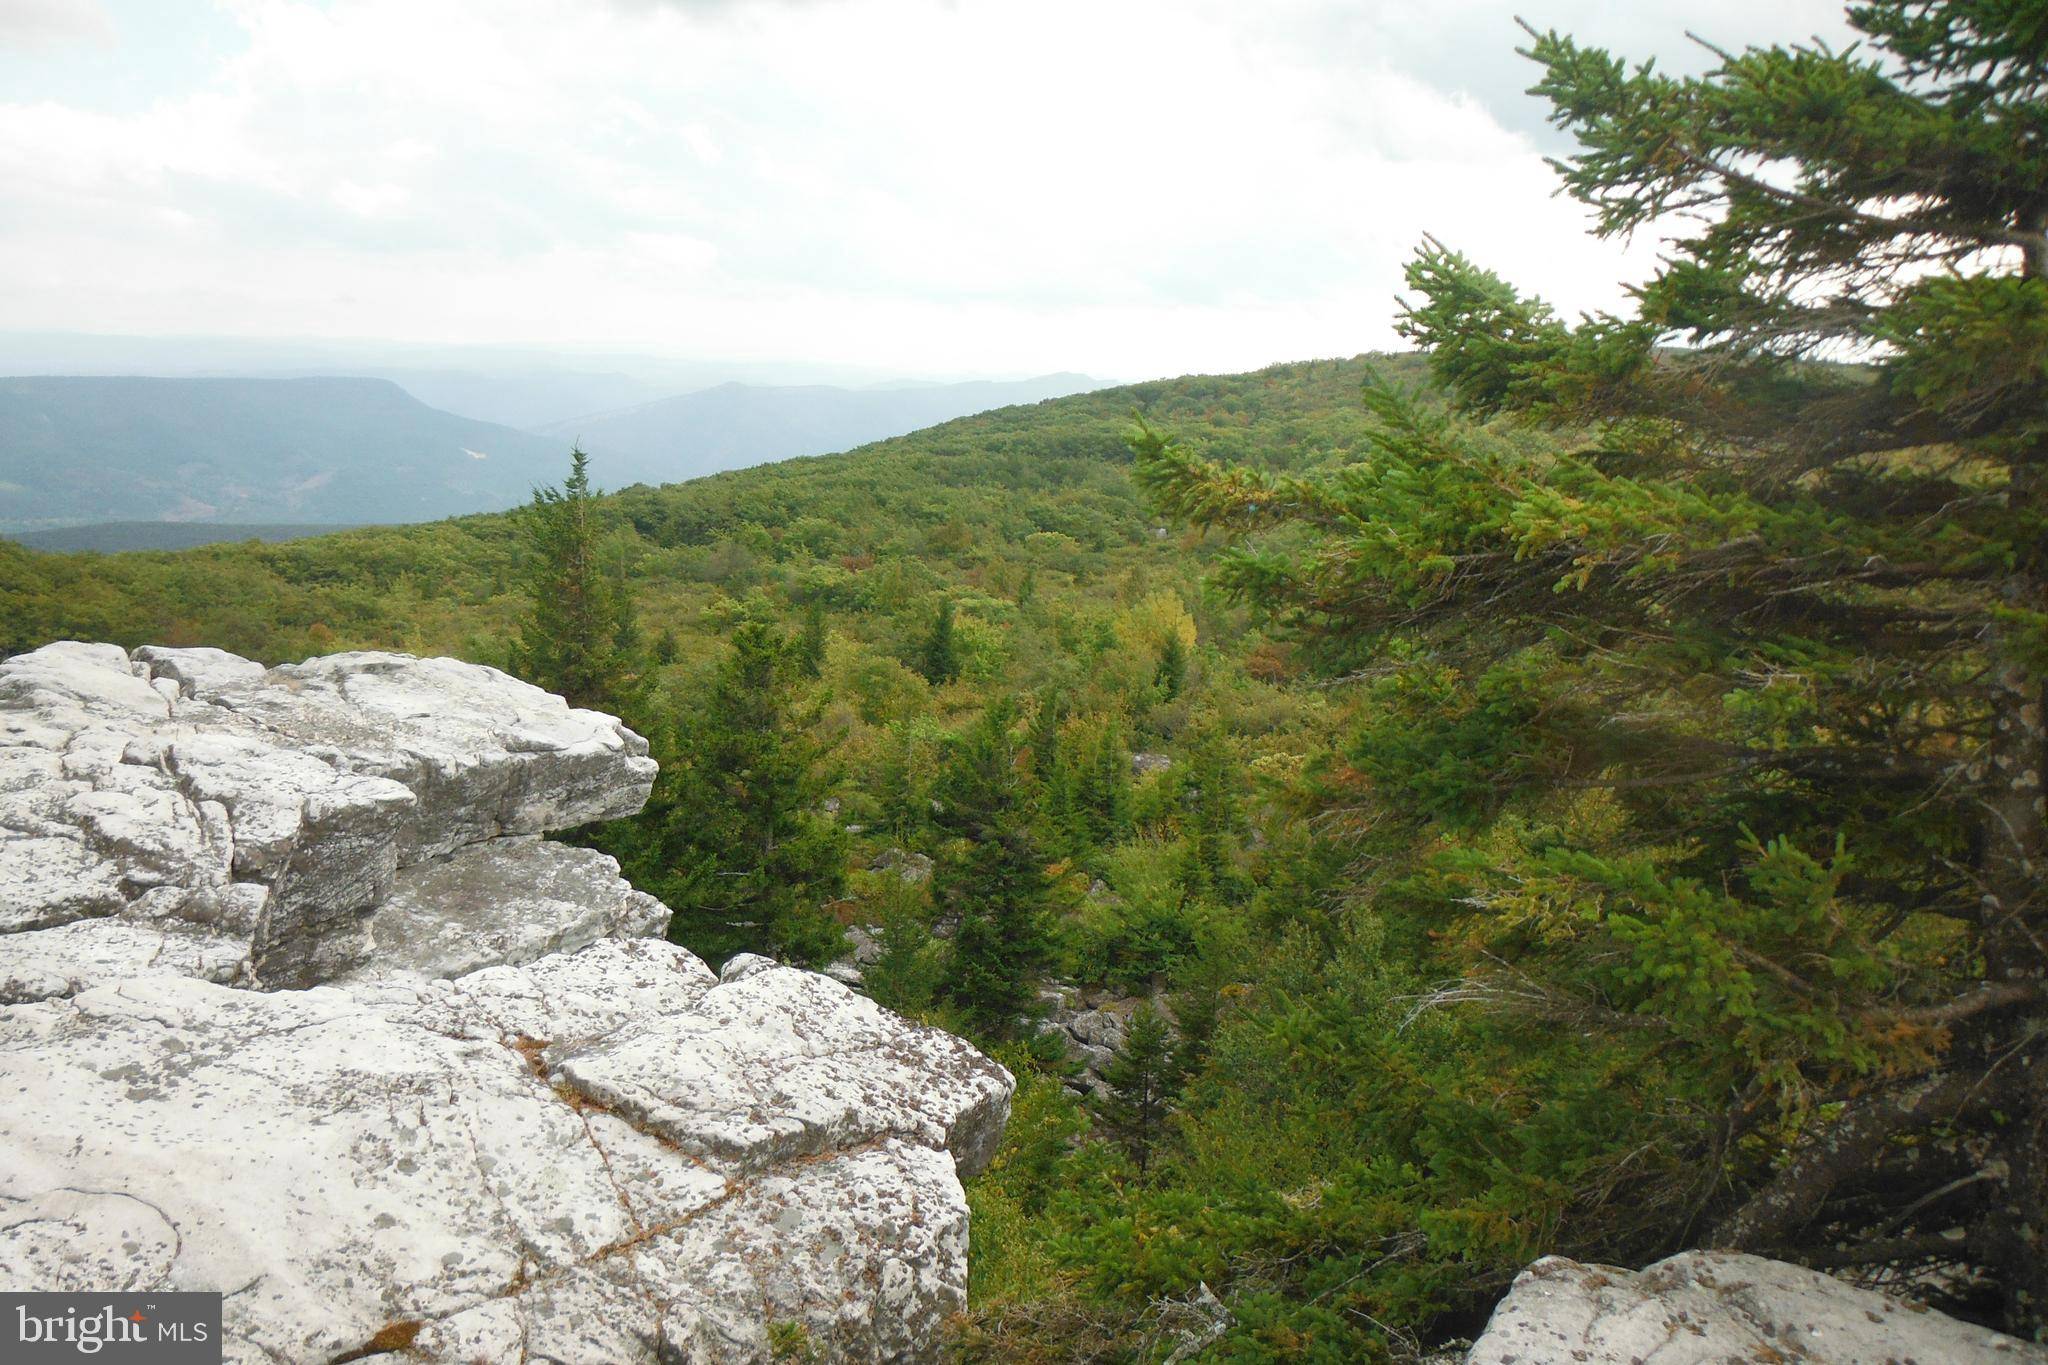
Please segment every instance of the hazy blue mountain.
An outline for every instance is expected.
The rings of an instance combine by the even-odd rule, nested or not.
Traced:
[[[413,522],[512,506],[562,475],[571,441],[581,439],[601,487],[668,482],[789,457],[839,451],[965,415],[1103,387],[1082,375],[1060,374],[1025,380],[869,387],[726,385],[527,431],[442,411],[385,377],[21,377],[0,379],[0,534],[95,526],[91,543],[69,536],[47,548],[166,548],[259,534],[259,527]],[[509,403],[497,378],[452,370],[408,376],[413,386],[472,405]],[[574,383],[533,383],[526,412],[554,410],[585,392],[629,392],[624,376],[555,377],[604,381],[587,390]],[[148,534],[126,523],[208,524],[205,532]]]
[[[785,458],[841,451],[989,409],[1036,402],[1105,387],[1104,383],[1079,374],[1053,374],[1025,380],[932,384],[906,383],[855,389],[820,385],[770,387],[733,383],[608,413],[553,424],[542,429],[565,440],[576,440],[591,454],[598,482],[613,489],[633,482],[664,483]]]
[[[425,404],[450,413],[530,431],[583,414],[620,408],[649,401],[676,390],[624,374],[541,369],[497,371],[461,369],[412,369],[379,367],[355,370],[356,374],[388,379]]]
[[[6,534],[4,538],[37,550],[54,553],[87,552],[110,553],[140,550],[177,550],[212,544],[250,541],[281,542],[328,534],[353,527],[331,523],[282,524],[197,522],[127,521],[68,526],[49,530]]]
[[[525,430],[723,384],[856,386],[895,379],[889,372],[868,367],[791,362],[692,359],[613,350],[522,345],[425,344],[313,338],[161,337],[0,330],[0,376],[153,376],[207,378],[373,377],[391,379],[430,407]]]
[[[427,406],[387,380],[352,378],[275,379],[37,377],[0,379],[0,532],[114,521],[337,523],[408,522],[507,507],[526,499],[535,483],[558,481],[566,467],[566,441],[454,415]]]

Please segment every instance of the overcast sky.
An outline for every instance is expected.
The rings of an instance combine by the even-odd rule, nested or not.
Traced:
[[[836,363],[931,377],[1079,370],[1117,379],[1231,369],[1387,347],[1401,264],[1423,232],[1432,233],[1572,310],[1612,305],[1655,248],[1592,241],[1541,159],[1554,150],[1511,15],[1696,70],[1688,28],[1724,46],[1845,35],[1835,0],[558,0],[0,0],[0,328],[137,334],[363,338],[631,349],[684,357]]]

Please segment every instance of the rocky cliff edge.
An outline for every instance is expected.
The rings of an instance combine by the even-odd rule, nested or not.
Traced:
[[[343,654],[273,669],[218,651],[60,643],[0,663],[0,1094],[0,1286],[10,1290],[223,1290],[229,1361],[746,1361],[793,1349],[826,1358],[917,1359],[934,1352],[944,1319],[964,1306],[968,1214],[959,1179],[987,1162],[1007,1117],[1012,1078],[959,1039],[900,1020],[827,978],[744,956],[717,974],[658,937],[667,910],[622,882],[611,859],[537,836],[640,809],[656,773],[643,741],[619,723],[479,665],[382,653]]]

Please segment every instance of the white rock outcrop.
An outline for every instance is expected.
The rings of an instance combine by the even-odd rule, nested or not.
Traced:
[[[400,871],[502,836],[532,835],[632,813],[644,804],[656,770],[644,741],[612,717],[579,709],[496,670],[450,660],[377,653],[342,654],[269,670],[218,650],[140,649],[132,659],[116,646],[64,642],[0,662],[0,933],[40,932],[106,916],[137,925],[190,924],[210,935],[209,959],[239,948],[245,983],[286,987],[323,981],[370,960],[369,917],[399,884]],[[38,968],[36,976],[0,983],[1,1001],[79,982]],[[125,954],[120,961],[141,970],[156,959]]]
[[[643,742],[622,726],[483,667],[385,654],[342,655],[273,670],[218,652],[62,644],[0,663],[0,1092],[0,1289],[222,1289],[229,1360],[299,1362],[377,1357],[453,1361],[749,1361],[805,1344],[822,1359],[915,1359],[936,1351],[943,1319],[964,1306],[967,1210],[959,1179],[987,1162],[1007,1117],[1012,1078],[959,1039],[902,1021],[829,979],[747,956],[719,976],[657,934],[668,912],[621,881],[609,857],[539,840],[538,833],[637,810],[654,776]]]
[[[1535,1262],[1519,1276],[1468,1355],[1468,1365],[1721,1365],[1725,1362],[1792,1362],[1819,1365],[2048,1365],[2048,1350],[1788,1263],[1737,1253],[1695,1251],[1679,1254],[1637,1272],[1550,1256]]]

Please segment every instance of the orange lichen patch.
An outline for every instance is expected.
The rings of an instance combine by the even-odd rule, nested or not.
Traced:
[[[400,1320],[388,1324],[375,1333],[364,1346],[335,1357],[329,1365],[341,1365],[377,1356],[405,1351],[411,1347],[426,1325],[423,1320]]]
[[[508,1045],[519,1054],[535,1076],[544,1076],[546,1069],[543,1053],[549,1045],[549,1040],[539,1039],[520,1034]]]
[[[424,1321],[410,1320],[390,1323],[373,1336],[369,1344],[374,1351],[385,1352],[403,1350],[411,1346],[425,1326]]]
[[[634,1116],[580,1091],[563,1081],[553,1081],[550,1088],[562,1103],[581,1118],[592,1142],[596,1143],[595,1135],[589,1133],[588,1113],[597,1113],[615,1119],[668,1151],[701,1167],[704,1163],[701,1157],[683,1147],[674,1137]],[[545,1073],[536,1067],[536,1075]]]

